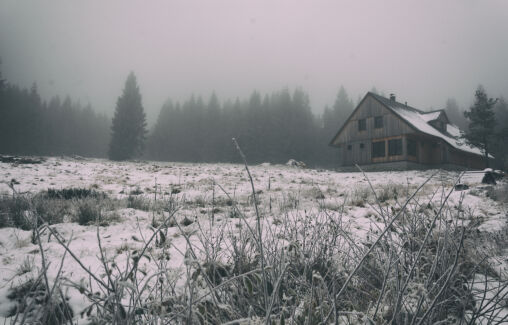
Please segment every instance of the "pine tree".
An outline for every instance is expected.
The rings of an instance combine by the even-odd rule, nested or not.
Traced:
[[[338,127],[342,126],[343,124],[352,112],[354,110],[354,106],[353,102],[349,97],[347,92],[343,86],[341,86],[337,95],[335,102],[333,106],[333,110],[336,118],[337,119]]]
[[[469,120],[469,128],[465,135],[467,142],[482,149],[487,167],[489,166],[489,153],[491,149],[490,145],[493,143],[496,123],[495,115],[493,108],[497,100],[488,97],[483,87],[479,86],[475,93],[475,101],[473,106],[471,106],[469,110],[464,112],[464,116]]]
[[[109,158],[113,160],[126,160],[141,155],[143,151],[146,132],[146,118],[141,101],[141,96],[134,73],[132,71],[126,80],[123,94],[118,98],[115,113],[112,122],[112,136],[109,151]]]
[[[508,146],[505,145],[508,141],[508,103],[502,96],[497,102],[494,108],[496,119],[496,125],[497,123],[494,145],[492,151],[495,157],[495,167],[501,169],[508,170]]]
[[[203,126],[204,130],[203,147],[203,156],[205,161],[217,162],[221,160],[221,153],[222,145],[229,145],[229,141],[226,143],[222,137],[223,130],[221,127],[221,105],[216,94],[212,93],[207,106],[205,110],[204,115],[206,122]]]

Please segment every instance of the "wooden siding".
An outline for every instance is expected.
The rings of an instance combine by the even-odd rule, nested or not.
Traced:
[[[477,155],[469,154],[456,150],[451,149],[449,152],[449,162],[452,164],[461,165],[469,168],[478,169],[482,169],[486,168],[486,166],[484,158]]]
[[[414,130],[404,121],[387,109],[375,99],[369,96],[365,99],[347,122],[338,138],[332,143],[335,145],[346,145],[355,141],[366,141],[374,138],[383,138],[405,134],[414,132]],[[374,128],[374,117],[383,115],[383,128]],[[358,131],[358,119],[366,119],[367,127],[365,131]],[[359,159],[361,157],[354,157]]]
[[[357,164],[367,164],[371,163],[371,140],[360,140],[358,141],[353,141],[345,145],[340,148],[340,161],[341,165],[346,166]],[[351,146],[351,149],[348,149],[348,146]],[[363,148],[361,148],[361,144],[363,144]]]
[[[420,138],[417,143],[418,145],[418,156],[419,158],[417,162],[428,165],[437,164],[441,164],[442,150],[443,150],[442,145],[437,140],[426,138]]]
[[[405,160],[407,156],[406,149],[406,141],[402,134],[414,133],[414,131],[408,124],[382,105],[375,99],[371,97],[367,97],[355,111],[343,129],[339,136],[332,144],[340,146],[340,154],[339,163],[343,166],[348,166],[356,164],[369,164],[375,162],[388,162]],[[403,154],[395,156],[388,156],[388,139],[402,138]],[[386,140],[385,157],[380,157],[372,159],[372,141]],[[374,128],[374,119],[378,116],[383,116],[383,128]],[[358,131],[358,120],[366,118],[366,130],[362,131]],[[362,142],[364,144],[364,148],[359,147]],[[351,151],[347,148],[351,145]]]
[[[410,161],[424,165],[430,165],[451,164],[464,166],[470,168],[484,168],[482,157],[457,150],[452,147],[441,139],[415,131],[409,124],[387,108],[372,96],[367,95],[353,113],[331,144],[339,147],[339,165],[344,166],[351,166],[355,164],[364,165],[375,163],[386,163],[400,161]],[[402,155],[389,156],[388,139],[402,138]],[[372,142],[385,141],[385,156],[372,158]],[[416,156],[408,156],[407,151],[407,139],[415,140],[416,150]],[[374,121],[376,116],[383,116],[383,128],[374,128]],[[360,119],[366,119],[366,129],[359,132],[358,123]],[[446,115],[442,112],[437,120],[444,123],[448,121]]]

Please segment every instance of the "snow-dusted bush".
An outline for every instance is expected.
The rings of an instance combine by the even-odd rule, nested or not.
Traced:
[[[47,198],[54,199],[61,199],[66,200],[79,199],[90,198],[103,199],[107,197],[105,193],[97,191],[93,189],[81,188],[74,188],[54,189],[50,188],[46,191],[41,192],[41,195]]]
[[[31,278],[27,281],[10,289],[8,298],[15,301],[15,305],[11,308],[10,315],[14,318],[12,324],[34,324],[49,325],[72,324],[73,312],[67,301],[65,296],[60,287],[55,287],[53,291],[48,292],[43,282],[43,277],[36,278],[38,279]]]
[[[365,186],[361,187],[358,187],[353,190],[350,195],[350,201],[351,205],[359,207],[364,207],[368,202],[369,196],[372,194],[369,188]]]
[[[500,183],[502,184],[488,188],[487,192],[487,196],[493,200],[501,202],[508,203],[508,183]]]
[[[127,198],[127,207],[133,209],[145,211],[149,211],[151,208],[151,201],[149,198],[139,195],[129,195]]]
[[[66,216],[70,216],[72,214],[73,208],[75,201],[69,200],[55,196],[49,196],[44,192],[43,192],[36,195],[31,198],[31,206],[35,209],[35,213],[43,220],[49,224],[56,224],[64,222]]]
[[[51,189],[34,194],[24,194],[4,195],[0,196],[0,227],[13,227],[20,228],[24,230],[32,230],[36,224],[46,223],[50,225],[62,223],[68,221],[76,222],[83,226],[98,221],[104,225],[110,222],[118,219],[114,213],[107,214],[104,212],[115,210],[121,205],[117,200],[111,199],[104,193],[86,189],[74,188],[69,189],[53,190]]]
[[[27,212],[30,208],[30,202],[29,198],[25,195],[0,195],[0,227],[15,227],[20,228],[26,230],[31,229],[32,225],[31,217],[27,216]]]
[[[85,225],[92,224],[96,222],[102,222],[101,213],[100,208],[92,202],[88,200],[80,202],[77,206],[77,214],[74,221],[78,222],[81,225]]]

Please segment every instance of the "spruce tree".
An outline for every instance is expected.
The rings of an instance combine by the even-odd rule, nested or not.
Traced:
[[[489,165],[489,152],[491,152],[491,148],[494,138],[496,122],[495,115],[493,108],[497,100],[488,97],[483,87],[479,86],[475,93],[475,101],[473,106],[471,106],[469,110],[464,112],[464,116],[469,120],[469,128],[465,135],[467,142],[478,147],[483,151],[487,168]]]
[[[112,160],[124,160],[139,156],[141,155],[143,151],[146,132],[146,117],[141,100],[141,96],[134,73],[132,71],[126,80],[124,89],[122,95],[118,98],[115,113],[112,122],[112,136],[109,149],[109,158]]]
[[[496,132],[494,144],[492,151],[495,157],[495,167],[501,169],[508,171],[508,147],[506,144],[508,141],[508,103],[502,96],[497,102],[494,108],[496,118],[497,126],[495,132]]]
[[[336,122],[336,128],[342,126],[353,111],[354,107],[353,101],[348,96],[347,92],[343,86],[341,86],[336,98],[335,102],[333,106],[333,111],[335,116]]]

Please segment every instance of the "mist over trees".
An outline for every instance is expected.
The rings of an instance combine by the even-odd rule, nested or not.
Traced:
[[[248,99],[222,100],[214,93],[207,100],[195,94],[181,103],[168,100],[162,107],[155,125],[147,132],[146,120],[141,101],[141,95],[134,73],[128,76],[123,93],[118,100],[115,115],[112,119],[103,114],[97,114],[89,104],[84,106],[68,97],[62,99],[56,95],[47,101],[42,100],[35,84],[29,89],[24,89],[3,79],[0,69],[0,154],[33,155],[77,155],[91,157],[109,157],[115,160],[129,159],[137,157],[165,161],[198,162],[240,162],[240,158],[231,141],[234,136],[248,158],[249,163],[256,164],[264,162],[285,163],[290,159],[301,160],[309,166],[331,168],[335,167],[338,160],[338,150],[329,146],[329,142],[349,116],[356,105],[344,87],[340,87],[333,105],[325,108],[322,115],[312,113],[308,95],[301,89],[293,90],[283,89],[270,94],[264,94],[254,91]],[[505,144],[508,140],[508,103],[501,96],[492,108],[496,120],[488,150],[495,158],[493,167],[508,169],[508,148]],[[450,98],[446,103],[445,110],[452,123],[456,124],[463,130],[468,130],[469,122],[455,100]]]
[[[135,75],[132,71],[128,76],[122,94],[118,99],[111,127],[112,133],[108,154],[110,159],[115,160],[124,160],[141,156],[143,152],[146,130],[146,116],[141,101],[141,96]]]
[[[320,119],[312,114],[307,94],[300,89],[290,92],[287,88],[269,95],[264,95],[254,91],[248,100],[227,101],[222,105],[214,93],[206,102],[200,97],[193,96],[181,104],[169,101],[162,107],[157,122],[149,139],[147,158],[159,160],[205,162],[239,162],[240,158],[230,140],[235,137],[246,154],[250,163],[270,162],[275,163],[286,163],[290,158],[304,161],[309,164],[323,165],[327,163],[323,158],[322,153],[317,146],[323,137]]]
[[[222,105],[214,93],[206,103],[201,97],[193,96],[182,104],[169,101],[162,106],[157,122],[149,138],[147,157],[156,160],[202,162],[239,162],[240,158],[231,142],[231,138],[235,137],[246,154],[249,162],[255,164],[264,162],[285,163],[290,159],[300,160],[311,166],[333,167],[337,160],[337,151],[327,145],[331,139],[353,110],[353,103],[342,86],[332,108],[326,108],[322,116],[317,116],[312,113],[308,96],[301,88],[291,92],[286,88],[268,95],[254,91],[248,100],[225,101]]]
[[[322,116],[322,128],[320,140],[316,145],[320,148],[321,154],[324,155],[324,159],[332,164],[337,161],[337,149],[327,145],[339,130],[339,129],[345,122],[354,109],[355,106],[343,86],[341,86],[338,92],[332,108],[326,107]]]
[[[446,101],[445,110],[445,111],[452,124],[454,124],[458,126],[461,130],[466,130],[468,127],[468,122],[465,116],[464,117],[464,112],[459,106],[454,98],[450,98]]]
[[[291,93],[287,88],[267,96],[254,91],[248,100],[225,101],[222,105],[214,93],[207,102],[200,97],[193,96],[182,104],[169,101],[163,105],[157,121],[148,140],[147,158],[158,160],[196,162],[239,162],[240,158],[231,143],[231,138],[235,137],[248,157],[249,162],[255,164],[264,162],[284,163],[291,159],[302,160],[310,166],[332,167],[336,166],[338,150],[327,145],[352,112],[355,105],[343,86],[338,91],[333,107],[326,107],[322,115],[318,117],[312,113],[307,94],[300,88]],[[504,145],[508,139],[508,106],[502,97],[493,108],[497,122],[495,129],[495,140],[491,143],[489,151],[495,156],[494,167],[507,169],[508,151]],[[465,131],[470,127],[463,111],[454,99],[448,99],[445,109],[451,121]]]
[[[57,96],[53,97],[47,103],[41,100],[35,83],[30,89],[23,89],[15,85],[10,84],[4,81],[0,89],[0,153],[6,154],[29,155],[78,155],[92,157],[104,157],[107,152],[107,146],[109,139],[109,130],[110,120],[104,115],[95,113],[90,105],[83,106],[78,102],[74,102],[67,96],[63,101]]]

